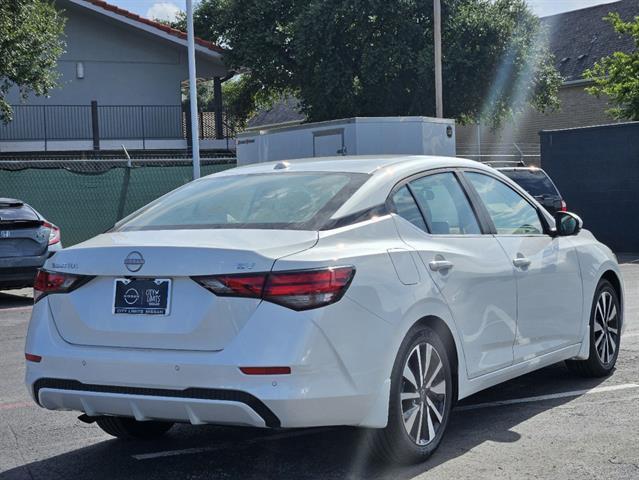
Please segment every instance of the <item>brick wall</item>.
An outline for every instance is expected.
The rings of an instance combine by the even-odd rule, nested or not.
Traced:
[[[496,144],[511,144],[516,143],[525,153],[539,152],[539,131],[544,130],[568,128],[617,123],[604,112],[609,108],[605,98],[598,98],[587,93],[583,85],[566,85],[561,88],[559,94],[561,105],[559,111],[543,114],[530,109],[517,116],[514,120],[508,122],[495,133],[488,128],[483,126],[479,130],[476,125],[466,126],[458,126],[456,132],[458,154],[469,155],[478,149],[478,134],[481,134],[482,153],[487,154],[497,148]],[[502,145],[501,152],[509,150]],[[518,151],[513,147],[510,151],[514,153]]]

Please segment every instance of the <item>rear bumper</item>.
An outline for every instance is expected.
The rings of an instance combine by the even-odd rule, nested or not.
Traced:
[[[387,409],[378,402],[388,398],[385,368],[372,368],[370,362],[362,374],[348,368],[336,349],[313,321],[313,313],[299,314],[271,304],[260,311],[267,317],[252,318],[230,346],[219,352],[110,348],[72,345],[61,338],[50,316],[48,302],[46,298],[35,304],[27,338],[26,352],[42,356],[40,363],[27,362],[26,384],[34,400],[47,409],[81,411],[91,416],[111,415],[199,424],[203,423],[274,428],[290,428],[341,425],[384,427],[387,420]],[[244,375],[239,366],[291,366],[291,375]]]
[[[0,289],[7,289],[31,287],[33,286],[36,274],[39,266],[35,266],[33,267],[5,268],[0,268]]]
[[[265,404],[255,397],[245,392],[231,390],[194,388],[182,390],[156,389],[83,384],[77,381],[44,378],[37,380],[33,386],[34,395],[40,405],[47,409],[84,411],[88,416],[97,416],[105,414],[132,417],[139,421],[158,419],[189,423],[196,425],[211,423],[239,425],[244,426],[277,428],[281,426],[280,420]]]
[[[29,287],[33,286],[34,280],[38,269],[41,268],[48,257],[48,251],[42,255],[33,257],[18,257],[0,258],[0,289],[18,288]]]

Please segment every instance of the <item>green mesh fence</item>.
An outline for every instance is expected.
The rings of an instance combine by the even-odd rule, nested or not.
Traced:
[[[18,162],[0,162],[0,196],[20,199],[33,207],[49,220],[61,228],[63,246],[67,247],[90,238],[111,228],[116,221],[164,194],[192,180],[192,166],[183,161],[170,162],[165,160],[161,162],[149,162],[128,167],[126,162]],[[234,159],[224,159],[213,162],[204,162],[200,168],[203,176],[234,167]]]

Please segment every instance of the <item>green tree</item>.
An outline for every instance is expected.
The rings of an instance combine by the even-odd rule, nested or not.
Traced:
[[[584,77],[593,81],[594,85],[586,89],[590,93],[597,96],[607,95],[614,107],[607,111],[614,119],[639,121],[639,17],[635,17],[634,21],[625,23],[617,13],[611,13],[605,19],[611,23],[617,33],[631,36],[636,46],[632,53],[616,52],[609,56],[603,58],[593,66],[593,68],[585,72]]]
[[[46,95],[56,84],[58,75],[55,69],[58,57],[62,54],[64,47],[62,36],[65,22],[62,16],[54,7],[52,3],[46,0],[0,0],[0,120],[6,123],[12,119],[12,110],[6,99],[8,92],[14,87],[18,89],[22,100],[26,99],[31,92],[37,95]]]
[[[299,98],[304,113],[312,121],[359,115],[435,115],[434,86],[432,0],[406,0],[390,2],[386,0],[202,0],[195,12],[196,34],[229,48],[224,59],[230,68],[247,68],[250,72],[252,92],[259,92],[265,99],[293,93]],[[445,115],[463,122],[481,120],[496,126],[529,105],[541,111],[558,107],[557,93],[561,79],[545,46],[539,20],[531,13],[524,0],[447,0],[443,5],[444,97]]]

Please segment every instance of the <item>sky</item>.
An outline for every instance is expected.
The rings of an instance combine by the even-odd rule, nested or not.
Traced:
[[[167,20],[174,20],[176,13],[180,10],[185,10],[185,0],[107,0],[108,2],[149,18],[155,18]],[[545,16],[604,3],[610,3],[617,0],[527,0],[527,1],[535,13],[540,16]],[[196,4],[198,0],[194,0]]]

